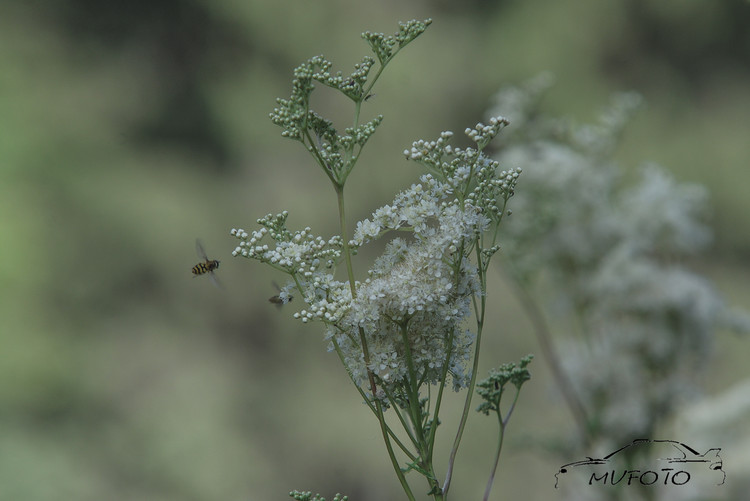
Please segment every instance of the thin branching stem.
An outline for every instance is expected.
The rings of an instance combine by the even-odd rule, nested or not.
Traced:
[[[374,376],[370,368],[370,356],[364,329],[360,326],[359,334],[365,365],[367,367],[368,379],[372,396],[375,403],[376,414],[391,463],[402,487],[410,500],[414,500],[414,496],[395,455],[389,436],[389,428],[385,420],[381,402],[377,398],[377,388]],[[351,252],[348,242],[346,227],[345,207],[343,186],[335,184],[334,186],[337,194],[340,220],[340,231],[343,242],[347,273],[352,294],[352,298],[356,298],[356,284],[352,265]]]
[[[332,342],[335,350],[350,379],[362,398],[364,402],[377,418],[377,409],[361,388],[357,383],[353,375],[345,362],[345,360],[337,341],[332,338]],[[415,461],[417,458],[396,435],[390,427],[386,424],[388,433],[391,438],[410,460]],[[401,418],[403,424],[403,418]]]
[[[451,483],[455,460],[467,421],[476,382],[479,362],[479,358],[484,320],[486,301],[486,270],[480,267],[480,290],[479,311],[476,319],[477,327],[476,337],[474,345],[474,357],[471,376],[463,409],[459,425],[450,454],[445,479],[442,490],[444,495],[447,495]],[[478,263],[481,263],[481,251],[478,242],[475,242],[475,249]]]
[[[511,281],[515,287],[520,303],[527,316],[531,322],[545,360],[553,374],[554,378],[579,430],[581,439],[587,444],[589,438],[587,413],[583,404],[576,393],[572,383],[567,374],[563,369],[560,360],[560,356],[555,346],[552,335],[544,314],[534,299],[523,284],[520,279],[512,279]]]
[[[498,435],[498,442],[491,472],[484,492],[483,501],[487,501],[488,500],[495,477],[503,444],[505,424],[502,420],[499,409],[497,412],[498,421],[500,429]]]
[[[406,432],[415,448],[419,449],[419,442],[417,437],[416,437],[412,428],[406,420],[402,412],[396,403],[398,401],[388,388],[384,386],[383,389],[385,391],[388,401],[392,403],[392,407],[391,407],[398,418],[405,432]],[[414,461],[416,460],[416,456],[410,452],[406,454]]]
[[[498,442],[493,464],[483,497],[483,501],[487,501],[488,500],[498,467],[504,439],[506,428],[518,400],[520,393],[520,387],[517,387],[514,399],[504,418],[498,405],[497,414],[499,427]]]

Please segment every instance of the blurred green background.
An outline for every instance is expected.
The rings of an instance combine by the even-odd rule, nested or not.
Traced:
[[[351,222],[368,215],[421,173],[401,153],[414,139],[435,137],[442,129],[460,131],[482,119],[497,89],[550,70],[558,80],[547,100],[548,109],[590,121],[615,91],[638,90],[647,102],[625,135],[617,157],[626,170],[653,159],[681,180],[705,184],[712,193],[715,244],[709,257],[693,265],[713,280],[731,304],[750,305],[749,153],[750,119],[750,3],[743,1],[622,0],[365,2],[358,0],[293,1],[175,0],[112,2],[89,0],[33,0],[0,5],[0,500],[284,500],[289,489],[347,493],[352,500],[401,499],[375,421],[350,384],[335,355],[326,353],[320,326],[305,327],[290,317],[294,304],[279,310],[268,303],[274,276],[260,265],[229,256],[235,245],[228,232],[232,227],[254,228],[256,217],[287,208],[291,227],[309,226],[325,236],[336,231],[334,193],[299,145],[283,139],[267,117],[276,97],[288,97],[292,68],[320,52],[346,73],[369,50],[359,36],[365,29],[393,34],[398,20],[433,18],[433,26],[390,65],[362,116],[386,115],[349,182]],[[535,437],[564,436],[574,429],[539,358],[512,423],[493,497],[548,498],[560,459],[532,442]],[[509,291],[497,285],[482,370],[539,350]],[[479,499],[488,473],[496,424],[477,416],[470,424],[453,486],[455,499]],[[720,334],[704,387],[712,395],[747,377],[748,342]],[[202,238],[210,258],[221,260],[222,291],[191,275],[195,237]],[[321,92],[319,109],[335,119],[350,121],[348,104]],[[451,438],[458,398],[451,397],[444,419],[444,449]]]

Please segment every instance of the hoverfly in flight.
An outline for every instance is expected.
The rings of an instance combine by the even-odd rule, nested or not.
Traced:
[[[268,299],[268,301],[280,307],[285,304],[292,301],[293,297],[287,293],[282,298],[281,290],[277,283],[273,282],[274,287],[279,290],[279,294],[273,296]]]
[[[217,260],[209,260],[200,240],[196,239],[196,251],[199,258],[204,260],[194,266],[191,271],[196,276],[207,274],[216,287],[222,288],[221,287],[215,275],[214,270],[218,269],[220,262]]]

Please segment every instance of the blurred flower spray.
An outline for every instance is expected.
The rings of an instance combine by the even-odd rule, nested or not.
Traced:
[[[477,146],[464,149],[451,147],[452,132],[444,132],[435,141],[416,141],[404,155],[428,169],[418,182],[396,196],[392,203],[376,210],[369,219],[359,222],[349,239],[345,207],[345,184],[367,142],[382,122],[382,115],[361,123],[360,111],[385,67],[400,50],[424,32],[431,20],[403,22],[395,36],[366,32],[362,34],[376,57],[365,56],[349,76],[331,72],[332,63],[319,55],[295,68],[291,98],[277,100],[278,106],[271,115],[272,121],[283,129],[283,136],[301,143],[331,182],[338,201],[340,234],[327,238],[314,235],[309,227],[295,232],[286,227],[287,212],[260,218],[258,230],[233,229],[230,233],[240,241],[232,255],[258,260],[288,275],[289,280],[274,300],[285,305],[294,297],[302,298],[303,308],[293,315],[303,322],[322,321],[330,350],[336,353],[354,385],[378,421],[390,461],[408,500],[416,499],[406,475],[412,471],[426,478],[433,499],[447,500],[455,459],[468,417],[473,393],[478,384],[485,403],[478,409],[485,414],[496,413],[500,424],[495,462],[486,488],[485,500],[489,495],[506,427],[523,383],[529,379],[530,356],[492,372],[487,380],[477,383],[476,377],[486,306],[486,279],[491,258],[498,250],[498,231],[521,170],[498,171],[499,164],[481,152],[508,122],[499,116],[464,132]],[[433,455],[443,393],[449,383],[454,390],[468,390],[443,481],[437,479]],[[309,108],[310,98],[317,82],[338,91],[353,104],[353,124],[341,134],[330,121]],[[397,231],[407,236],[390,239],[382,256],[376,260],[364,281],[357,280],[351,258],[366,243]],[[512,405],[503,413],[499,403],[508,383],[516,390]],[[294,491],[289,495],[298,500],[323,499],[309,492]],[[334,275],[335,266],[344,263],[347,280],[337,280]],[[404,431],[397,435],[385,411]],[[473,313],[475,329],[465,327]]]
[[[497,94],[494,110],[501,110],[515,123],[494,159],[524,169],[524,184],[514,202],[514,216],[503,229],[503,267],[516,286],[517,295],[532,323],[541,348],[580,432],[568,444],[562,444],[567,454],[601,449],[609,452],[637,438],[653,437],[673,414],[678,404],[697,394],[697,382],[711,350],[715,333],[724,327],[747,332],[750,326],[744,313],[730,311],[709,282],[686,268],[685,260],[702,252],[712,240],[706,224],[707,193],[701,186],[679,183],[656,165],[644,166],[633,183],[626,185],[611,155],[632,112],[639,106],[640,98],[633,94],[617,95],[595,125],[578,125],[540,113],[540,99],[552,82],[548,75],[542,75],[519,87],[506,89]]]

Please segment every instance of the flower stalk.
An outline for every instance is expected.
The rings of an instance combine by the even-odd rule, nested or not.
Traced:
[[[327,239],[313,234],[310,228],[294,231],[286,227],[287,212],[258,219],[260,229],[250,232],[237,228],[231,232],[240,242],[233,255],[257,260],[290,275],[279,296],[283,303],[298,295],[302,309],[293,314],[303,322],[319,321],[324,325],[329,348],[337,355],[358,392],[377,419],[390,462],[408,500],[416,499],[406,475],[413,471],[425,478],[432,499],[446,500],[458,448],[465,429],[476,380],[486,304],[486,282],[489,260],[496,251],[497,229],[521,171],[517,170],[498,171],[499,164],[481,153],[487,144],[509,123],[501,117],[492,118],[487,125],[480,123],[464,132],[477,147],[463,149],[450,146],[452,132],[443,132],[436,141],[416,141],[404,155],[426,168],[429,173],[357,225],[350,238],[346,213],[345,184],[369,139],[383,120],[381,115],[360,124],[361,106],[393,57],[424,31],[431,21],[401,23],[399,32],[390,37],[370,32],[362,34],[375,54],[364,58],[349,76],[331,72],[332,63],[319,55],[296,67],[290,99],[280,99],[270,119],[283,129],[282,136],[301,142],[332,183],[337,198],[339,234]],[[448,383],[457,391],[468,390],[444,482],[437,479],[433,457],[443,395]],[[310,96],[317,82],[337,90],[354,103],[353,125],[340,134],[330,121],[310,108]],[[365,281],[358,281],[351,258],[360,248],[387,235],[390,239],[383,254],[368,271]],[[409,441],[401,441],[386,418],[388,410],[395,417]],[[333,270],[343,262],[346,270],[346,281],[336,280]],[[476,326],[473,331],[465,326],[474,312]],[[485,240],[493,242],[485,249]]]

